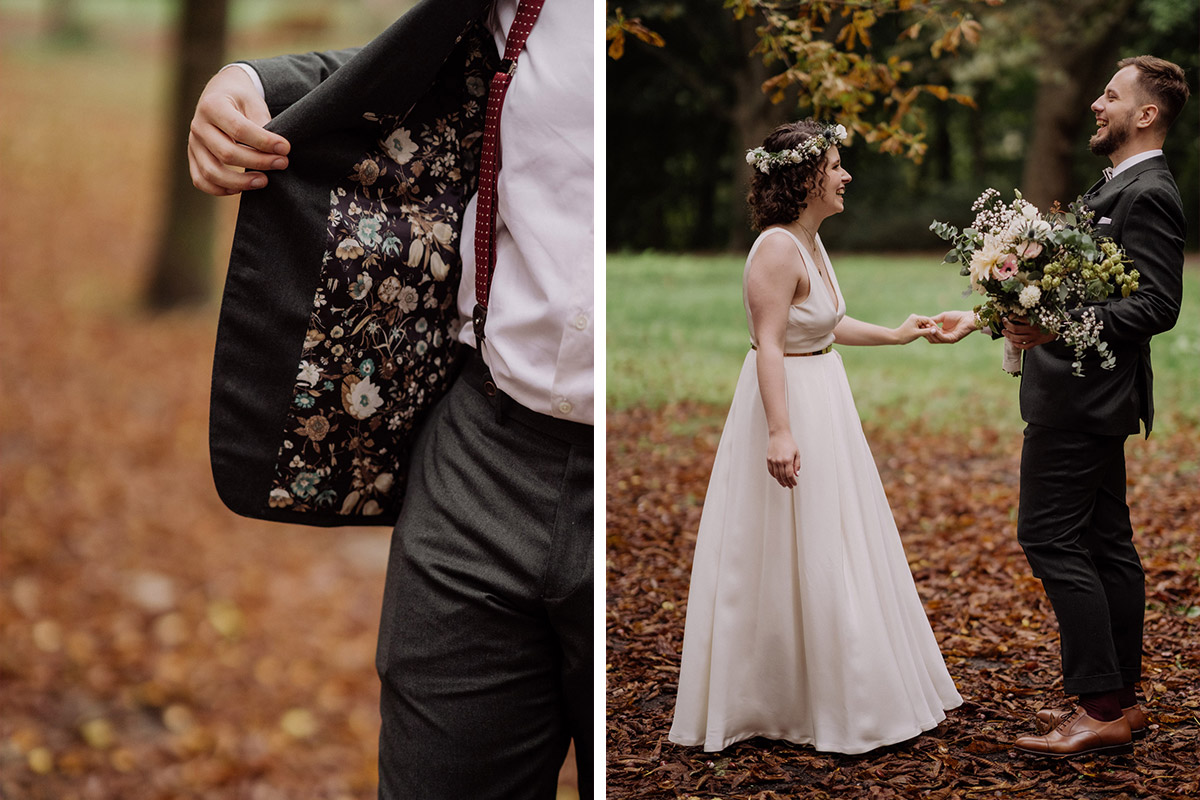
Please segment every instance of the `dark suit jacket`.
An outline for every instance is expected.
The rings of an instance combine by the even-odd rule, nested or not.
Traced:
[[[273,119],[268,126],[292,144],[289,169],[271,174],[267,188],[243,194],[217,334],[210,418],[210,452],[217,491],[230,509],[249,516],[322,525],[394,523],[403,491],[409,447],[420,417],[449,386],[458,354],[454,335],[462,210],[474,192],[488,81],[498,62],[493,41],[482,22],[487,0],[424,0],[362,50],[280,57],[251,63],[262,78]]]
[[[1101,337],[1117,356],[1114,370],[1102,369],[1094,352],[1084,357],[1084,377],[1072,375],[1073,351],[1058,340],[1025,352],[1020,395],[1021,414],[1025,422],[1066,430],[1116,435],[1137,435],[1141,419],[1148,436],[1153,422],[1152,372],[1150,346],[1151,336],[1171,329],[1179,317],[1182,294],[1183,252],[1186,224],[1178,189],[1163,157],[1157,156],[1135,165],[1085,195],[1085,202],[1094,212],[1099,235],[1111,237],[1122,247],[1140,274],[1139,287],[1128,299],[1117,295],[1092,307],[1103,326]]]

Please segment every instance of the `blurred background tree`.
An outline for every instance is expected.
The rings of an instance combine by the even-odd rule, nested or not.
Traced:
[[[1119,58],[1149,52],[1182,64],[1195,85],[1200,59],[1200,0],[1086,0],[1069,4],[1046,0],[940,3],[941,18],[929,19],[927,4],[882,0],[858,3],[774,3],[729,0],[727,8],[695,8],[670,0],[633,0],[621,4],[621,14],[662,36],[664,47],[627,42],[623,57],[608,61],[608,132],[607,221],[609,250],[720,250],[745,248],[750,234],[743,200],[749,172],[742,155],[780,121],[812,115],[811,86],[802,86],[807,69],[782,79],[791,65],[777,59],[762,63],[774,31],[763,32],[763,6],[800,18],[828,7],[830,21],[810,38],[827,48],[828,63],[847,64],[833,49],[850,50],[880,66],[906,62],[910,68],[895,78],[910,102],[899,122],[914,134],[911,140],[880,138],[878,126],[896,123],[897,97],[889,88],[855,111],[878,135],[856,137],[845,159],[855,178],[846,212],[826,222],[826,238],[842,249],[937,249],[940,244],[926,230],[932,218],[969,222],[969,204],[985,187],[1018,188],[1042,204],[1070,200],[1090,186],[1106,162],[1086,151],[1093,120],[1087,106],[1102,90]],[[1200,202],[1200,113],[1194,98],[1172,130],[1165,149],[1191,218],[1189,247],[1197,245],[1196,209]],[[958,28],[963,39],[968,10],[978,24],[978,47],[959,47],[955,57],[933,57],[938,45]],[[878,9],[864,39],[854,24],[869,9]],[[845,119],[847,109],[825,104],[824,116]],[[938,99],[954,95],[972,97],[976,107]],[[884,154],[889,142],[907,158]],[[735,17],[752,6],[759,14]]]
[[[166,219],[151,270],[147,301],[151,308],[164,309],[206,301],[211,292],[217,199],[194,189],[188,165],[178,145],[187,141],[196,101],[207,82],[224,63],[228,18],[228,0],[183,0],[177,31],[174,95],[171,101],[168,152],[180,154],[168,167],[168,183]]]

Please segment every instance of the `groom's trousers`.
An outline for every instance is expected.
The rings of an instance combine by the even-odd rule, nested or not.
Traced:
[[[475,354],[459,379],[434,410],[415,447],[403,509],[392,538],[377,657],[381,681],[380,800],[552,800],[570,739],[575,741],[581,799],[590,797],[593,729],[593,427],[542,416],[518,406],[492,384],[481,359]]]
[[[1035,575],[1042,583],[1059,622],[1064,691],[1070,694],[1105,692],[1135,683],[1140,679],[1144,604],[1144,573],[1135,547],[1126,498],[1125,436],[1094,435],[1029,424],[1025,431],[1021,461],[1018,539]]]

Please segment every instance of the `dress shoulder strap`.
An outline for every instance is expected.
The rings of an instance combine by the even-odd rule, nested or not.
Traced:
[[[747,268],[762,242],[770,235],[776,233],[781,233],[787,236],[793,242],[800,254],[808,276],[812,279],[816,264],[817,254],[810,253],[795,234],[783,227],[771,227],[761,232],[758,238],[754,243],[747,258]]]
[[[779,227],[770,227],[760,233],[759,240],[763,240],[768,236],[775,233],[782,233],[789,237],[796,245],[800,250],[804,251],[803,245],[797,237],[785,228]]]

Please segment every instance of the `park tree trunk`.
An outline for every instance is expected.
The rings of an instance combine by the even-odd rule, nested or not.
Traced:
[[[209,78],[223,65],[227,22],[227,0],[183,0],[178,32],[176,73],[166,153],[168,178],[166,218],[152,269],[146,300],[151,308],[162,310],[204,301],[210,295],[215,224],[215,199],[195,189],[192,184],[186,158],[188,132],[196,101]]]
[[[74,44],[86,41],[88,37],[88,30],[80,15],[78,0],[46,0],[44,7],[47,33],[55,41]]]
[[[1038,0],[1039,42],[1041,55],[1039,80],[1035,101],[1032,135],[1023,170],[1022,192],[1029,201],[1045,210],[1056,200],[1065,205],[1078,195],[1081,189],[1072,185],[1072,163],[1084,145],[1085,134],[1093,120],[1087,109],[1115,70],[1117,41],[1134,4],[1134,0],[1081,0],[1071,6],[1071,14],[1062,14],[1057,0]]]
[[[772,74],[758,55],[748,55],[743,66],[732,75],[735,101],[730,111],[735,153],[741,154],[760,145],[770,131],[791,118],[794,98],[773,104],[761,87]],[[737,159],[731,180],[733,187],[730,197],[732,207],[730,216],[731,224],[728,239],[729,248],[734,251],[746,251],[751,242],[746,196],[749,188],[750,171],[742,159]],[[734,22],[734,30],[741,48],[748,54],[758,43],[755,20],[750,17]]]

